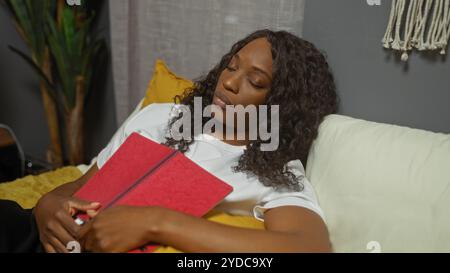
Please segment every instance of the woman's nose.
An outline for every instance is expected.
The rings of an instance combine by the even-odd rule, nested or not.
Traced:
[[[239,92],[239,77],[236,72],[235,74],[230,75],[224,80],[223,85],[226,90],[232,92],[236,94]]]

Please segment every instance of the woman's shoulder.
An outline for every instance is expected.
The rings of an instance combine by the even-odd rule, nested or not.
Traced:
[[[149,113],[154,114],[169,114],[173,109],[176,105],[173,103],[152,103],[145,107],[140,111],[140,113],[144,113],[149,114]]]
[[[128,125],[135,123],[139,123],[140,124],[144,123],[143,125],[147,126],[155,124],[167,123],[175,106],[175,103],[154,103],[145,107],[138,112],[133,118],[129,120]]]

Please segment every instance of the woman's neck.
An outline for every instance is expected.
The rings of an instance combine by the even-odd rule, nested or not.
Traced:
[[[250,143],[248,136],[248,133],[246,133],[245,138],[246,139],[242,140],[242,136],[240,140],[237,133],[236,133],[230,138],[224,133],[222,133],[214,131],[209,134],[227,144],[234,146],[245,146]]]

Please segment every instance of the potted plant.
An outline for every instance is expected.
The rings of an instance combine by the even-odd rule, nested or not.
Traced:
[[[93,31],[93,21],[95,17],[95,13],[91,6],[92,1],[84,1],[78,6],[68,6],[65,0],[6,0],[6,6],[12,15],[17,29],[29,47],[31,56],[11,46],[11,50],[16,53],[29,63],[40,76],[40,90],[43,100],[51,141],[51,145],[47,158],[56,168],[66,162],[72,165],[83,163],[84,157],[84,144],[83,131],[85,102],[92,87],[92,80],[96,65],[104,63],[106,56],[106,45],[104,40],[97,38]],[[66,147],[66,153],[62,147]]]

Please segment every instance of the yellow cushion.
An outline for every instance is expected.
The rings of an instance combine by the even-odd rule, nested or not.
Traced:
[[[172,72],[162,60],[157,60],[155,65],[154,72],[152,79],[149,84],[143,104],[143,107],[147,106],[153,103],[169,103],[174,102],[174,97],[182,94],[185,90],[193,87],[193,82],[189,80],[179,76]]]
[[[75,167],[64,167],[66,168],[59,169],[55,171],[49,172],[36,176],[28,176],[9,183],[0,184],[0,199],[7,200],[11,200],[15,201],[23,207],[28,209],[34,207],[41,196],[59,186],[77,179],[82,175],[81,171]]]

